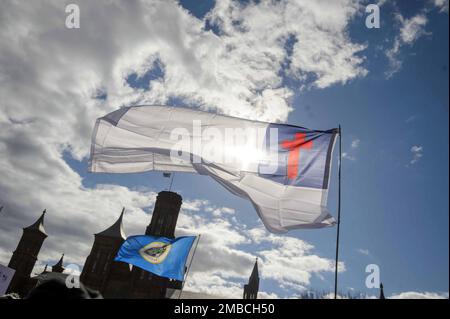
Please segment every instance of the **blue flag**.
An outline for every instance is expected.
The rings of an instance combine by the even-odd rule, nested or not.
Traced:
[[[172,239],[164,237],[158,237],[142,235],[128,237],[119,250],[117,255],[114,261],[120,261],[131,264],[162,277],[183,281],[184,277],[185,264],[193,243],[196,238],[195,236],[185,236]]]

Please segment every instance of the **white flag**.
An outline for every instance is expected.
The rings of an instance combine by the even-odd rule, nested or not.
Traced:
[[[98,119],[95,126],[91,148],[90,171],[95,172],[123,173],[153,171],[175,171],[196,173],[212,177],[231,192],[251,201],[267,229],[272,232],[281,233],[291,229],[324,227],[334,225],[335,221],[326,208],[332,151],[338,130],[334,129],[326,131],[311,130],[296,126],[253,121],[184,108],[163,106],[138,106],[122,108]]]

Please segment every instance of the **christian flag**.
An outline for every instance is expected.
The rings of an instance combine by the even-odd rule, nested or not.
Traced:
[[[251,201],[266,228],[271,232],[282,233],[292,229],[325,227],[334,225],[335,221],[326,208],[332,152],[338,129],[324,131],[312,130],[296,126],[254,121],[178,107],[160,106],[137,106],[122,108],[98,119],[95,125],[91,149],[90,172],[126,173],[150,171],[177,172],[189,172],[210,176],[231,192]]]

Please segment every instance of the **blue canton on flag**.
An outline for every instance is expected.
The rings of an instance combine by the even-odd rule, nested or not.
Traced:
[[[267,127],[265,140],[265,144],[269,153],[270,147],[271,136],[273,129],[277,129],[278,147],[278,156],[277,166],[274,172],[267,173],[264,166],[260,165],[259,172],[259,176],[266,178],[281,184],[321,189],[328,189],[329,171],[333,145],[337,130],[321,131],[311,130],[296,126],[272,123]]]

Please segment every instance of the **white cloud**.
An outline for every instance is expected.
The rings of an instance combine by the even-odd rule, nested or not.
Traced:
[[[358,148],[360,144],[360,139],[354,139],[351,144],[351,148]]]
[[[406,123],[410,123],[415,121],[416,119],[417,121],[418,116],[416,115],[412,115],[408,117],[405,121]]]
[[[358,253],[368,256],[370,253],[368,249],[364,249],[360,248],[356,250],[358,251],[356,252],[360,252]]]
[[[233,208],[225,207],[218,207],[220,208],[214,207],[208,207],[206,211],[210,212],[216,217],[218,217],[224,214],[226,214],[230,215],[235,214],[235,210]]]
[[[450,297],[449,296],[448,292],[444,293],[428,292],[420,292],[410,291],[408,292],[402,292],[398,294],[393,295],[388,298],[393,299],[447,299]]]
[[[441,11],[439,12],[444,12],[448,13],[449,9],[449,1],[447,0],[434,0],[434,5]]]
[[[416,145],[412,146],[410,150],[413,155],[413,157],[410,162],[411,166],[412,165],[418,162],[423,156],[423,146],[419,146]]]
[[[385,51],[385,54],[388,59],[389,63],[389,69],[385,73],[386,77],[390,78],[401,69],[402,63],[399,57],[401,49],[405,44],[410,46],[419,38],[423,35],[426,34],[425,29],[425,25],[427,24],[428,20],[424,13],[420,13],[416,15],[409,19],[405,19],[400,13],[397,13],[396,18],[400,25],[399,33],[394,40],[393,46]]]
[[[336,83],[344,83],[367,72],[361,65],[364,60],[356,55],[365,47],[351,42],[346,32],[349,21],[355,16],[358,7],[355,1],[342,0],[331,3],[320,3],[284,1],[243,6],[235,2],[220,1],[206,19],[219,27],[220,35],[204,30],[204,22],[193,17],[172,1],[139,1],[127,6],[115,1],[104,4],[88,1],[80,2],[81,14],[81,29],[66,29],[61,21],[62,3],[49,0],[41,4],[2,3],[2,27],[0,42],[9,44],[2,47],[0,61],[3,103],[5,110],[3,121],[41,121],[46,124],[48,135],[58,135],[58,143],[70,145],[73,152],[80,157],[87,154],[90,130],[95,118],[120,105],[134,103],[166,103],[170,97],[181,97],[187,102],[233,115],[274,121],[287,119],[292,90],[282,85],[283,64],[289,61],[288,76],[310,85],[323,88]],[[163,65],[164,77],[151,82],[148,91],[134,90],[124,80],[130,73],[144,74],[155,61]],[[99,90],[107,93],[107,103],[91,99]],[[295,39],[291,55],[284,47],[288,38]],[[11,94],[20,91],[22,95]]]
[[[322,299],[334,299],[335,297],[334,298],[334,293],[327,293],[326,295],[322,296]],[[348,297],[344,295],[338,293],[336,297],[336,299],[348,299]]]
[[[256,253],[261,257],[260,259],[262,278],[267,279],[273,279],[279,282],[283,287],[302,292],[309,286],[312,275],[316,275],[320,278],[323,273],[328,272],[334,272],[334,261],[312,254],[314,247],[310,244],[300,239],[288,236],[276,236],[267,232],[265,229],[257,228],[249,232],[250,238],[255,242],[260,244],[269,243],[272,249],[264,249]],[[339,263],[339,271],[342,272],[346,269],[344,263]]]
[[[356,138],[354,138],[351,142],[349,148],[344,147],[344,151],[342,153],[342,157],[344,160],[348,160],[353,162],[356,161],[357,157],[356,156],[357,149],[359,148],[360,144],[360,139]]]
[[[350,154],[347,152],[343,152],[342,154],[342,158],[345,159],[352,161],[355,161],[356,159],[356,157],[355,156]]]
[[[30,144],[43,148],[68,149],[77,159],[87,155],[93,123],[96,118],[122,105],[137,103],[166,103],[171,98],[181,98],[187,103],[199,105],[206,109],[214,108],[228,114],[269,121],[286,120],[291,108],[289,104],[292,93],[290,88],[283,86],[281,74],[287,61],[289,65],[286,75],[305,84],[317,87],[325,87],[337,83],[344,83],[367,72],[361,66],[363,60],[356,55],[364,48],[351,42],[346,32],[347,25],[356,13],[357,5],[352,0],[342,0],[329,4],[281,1],[270,3],[253,4],[243,7],[235,2],[221,1],[207,17],[211,24],[217,24],[220,35],[205,30],[203,21],[196,19],[172,1],[137,1],[125,6],[120,2],[112,1],[105,4],[89,1],[81,1],[81,29],[67,29],[61,21],[62,5],[59,1],[25,4],[14,2],[2,2],[0,42],[9,44],[0,46],[0,93],[2,97],[0,121],[5,130],[13,126],[21,126],[27,138],[32,137]],[[134,73],[143,75],[156,60],[164,68],[164,77],[150,82],[149,90],[133,89],[126,82],[127,75]],[[284,47],[289,37],[295,39],[291,53]],[[99,91],[107,94],[107,101],[95,99]]]
[[[406,44],[410,44],[414,42],[421,36],[425,33],[424,27],[427,23],[428,19],[424,14],[419,14],[409,19],[402,18],[402,15],[398,14],[397,17],[401,24],[400,35],[402,42]]]

